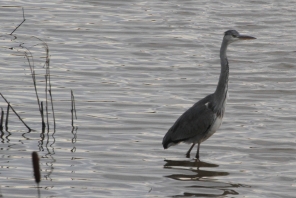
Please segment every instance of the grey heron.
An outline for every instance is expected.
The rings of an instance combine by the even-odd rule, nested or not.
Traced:
[[[244,35],[239,34],[236,30],[229,30],[225,32],[220,50],[221,71],[217,87],[214,93],[209,95],[197,102],[180,116],[173,125],[168,131],[164,137],[162,142],[164,149],[166,149],[181,142],[184,142],[192,145],[186,154],[186,158],[190,158],[190,153],[194,146],[198,143],[197,148],[196,158],[199,159],[200,144],[206,140],[210,137],[217,131],[221,124],[223,118],[228,95],[228,89],[229,67],[228,61],[226,53],[228,45],[233,42],[240,40],[246,40],[255,39],[255,37]]]

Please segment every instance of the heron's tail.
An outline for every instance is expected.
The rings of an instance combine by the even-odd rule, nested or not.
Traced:
[[[185,141],[189,139],[190,138],[178,139],[174,139],[171,134],[169,130],[166,135],[164,137],[162,142],[164,149],[168,149],[171,146],[173,146]]]
[[[168,137],[168,132],[164,137],[162,143],[164,149],[170,148],[168,147],[172,145],[169,144],[171,143],[171,139],[172,138]]]
[[[167,149],[171,146],[173,146],[181,142],[182,141],[174,141],[171,136],[170,131],[168,131],[166,135],[164,137],[162,143],[164,149]]]

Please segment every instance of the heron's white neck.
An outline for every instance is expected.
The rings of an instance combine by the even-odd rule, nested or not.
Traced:
[[[225,39],[223,39],[220,51],[221,70],[219,81],[215,92],[214,94],[215,98],[214,96],[217,105],[216,109],[220,109],[223,107],[224,103],[228,89],[229,68],[226,52],[227,50],[228,43]]]

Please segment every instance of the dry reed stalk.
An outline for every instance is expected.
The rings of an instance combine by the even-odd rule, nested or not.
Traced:
[[[8,125],[9,111],[10,107],[9,102],[7,106],[7,111],[5,125],[6,131],[8,131]]]
[[[45,125],[46,127],[44,120],[44,113],[43,106],[43,102],[41,102],[41,110],[42,124],[42,130],[44,133]]]
[[[4,116],[4,112],[2,106],[1,109],[1,113],[0,126],[0,131],[3,131],[3,122],[4,118],[3,120]]]
[[[77,119],[76,109],[75,104],[75,100],[74,95],[72,89],[71,91],[71,104],[72,110],[71,108],[72,122],[72,127],[74,127],[74,111],[75,113],[75,119]]]
[[[22,6],[23,14],[23,21],[9,34],[11,35],[24,23],[26,19],[25,20],[24,9]]]
[[[44,65],[46,69],[46,73],[45,77],[46,83],[46,111],[48,116],[48,100],[47,92],[49,93],[51,104],[53,116],[54,126],[54,130],[56,127],[55,116],[54,109],[52,93],[51,81],[50,68],[50,63],[49,48],[46,42],[37,37],[34,37],[37,39],[42,42],[42,44],[46,52],[46,58],[45,65]],[[47,118],[47,123],[48,121],[48,117]],[[49,127],[49,124],[48,125]]]
[[[27,128],[30,132],[31,130],[31,129],[22,119],[10,104],[2,94],[3,93],[0,93],[1,97],[5,100],[8,105],[7,109],[6,124],[6,132],[8,128],[8,121],[9,109],[11,109],[15,114]]]

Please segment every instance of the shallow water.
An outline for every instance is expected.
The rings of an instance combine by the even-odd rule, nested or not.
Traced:
[[[37,197],[37,191],[32,172],[31,151],[39,152],[42,179],[40,189],[42,197],[217,197],[294,197],[296,192],[295,125],[295,96],[296,82],[295,51],[296,45],[294,20],[296,16],[294,1],[229,1],[225,3],[218,1],[117,1],[70,1],[46,1],[3,1],[0,8],[1,24],[1,68],[0,89],[2,93],[33,131],[29,132],[11,111],[9,119],[9,128],[1,133],[0,191],[3,197]],[[231,29],[257,37],[257,40],[232,44],[227,52],[230,65],[229,98],[223,124],[217,133],[201,145],[201,163],[184,157],[189,145],[181,144],[164,151],[161,144],[163,136],[178,117],[195,102],[215,90],[220,70],[219,59],[219,49],[224,31]],[[24,54],[28,48],[33,55],[40,101],[45,101],[45,71],[44,67],[45,53],[40,41],[34,37],[42,39],[49,45],[51,81],[56,123],[55,131],[53,126],[52,113],[49,114],[50,129],[41,134],[41,123],[29,66]],[[74,93],[77,115],[74,130],[71,125],[71,89]],[[24,6],[26,20],[13,35],[9,35],[22,20],[22,9],[16,6]],[[0,99],[1,106],[6,113],[6,102]]]

